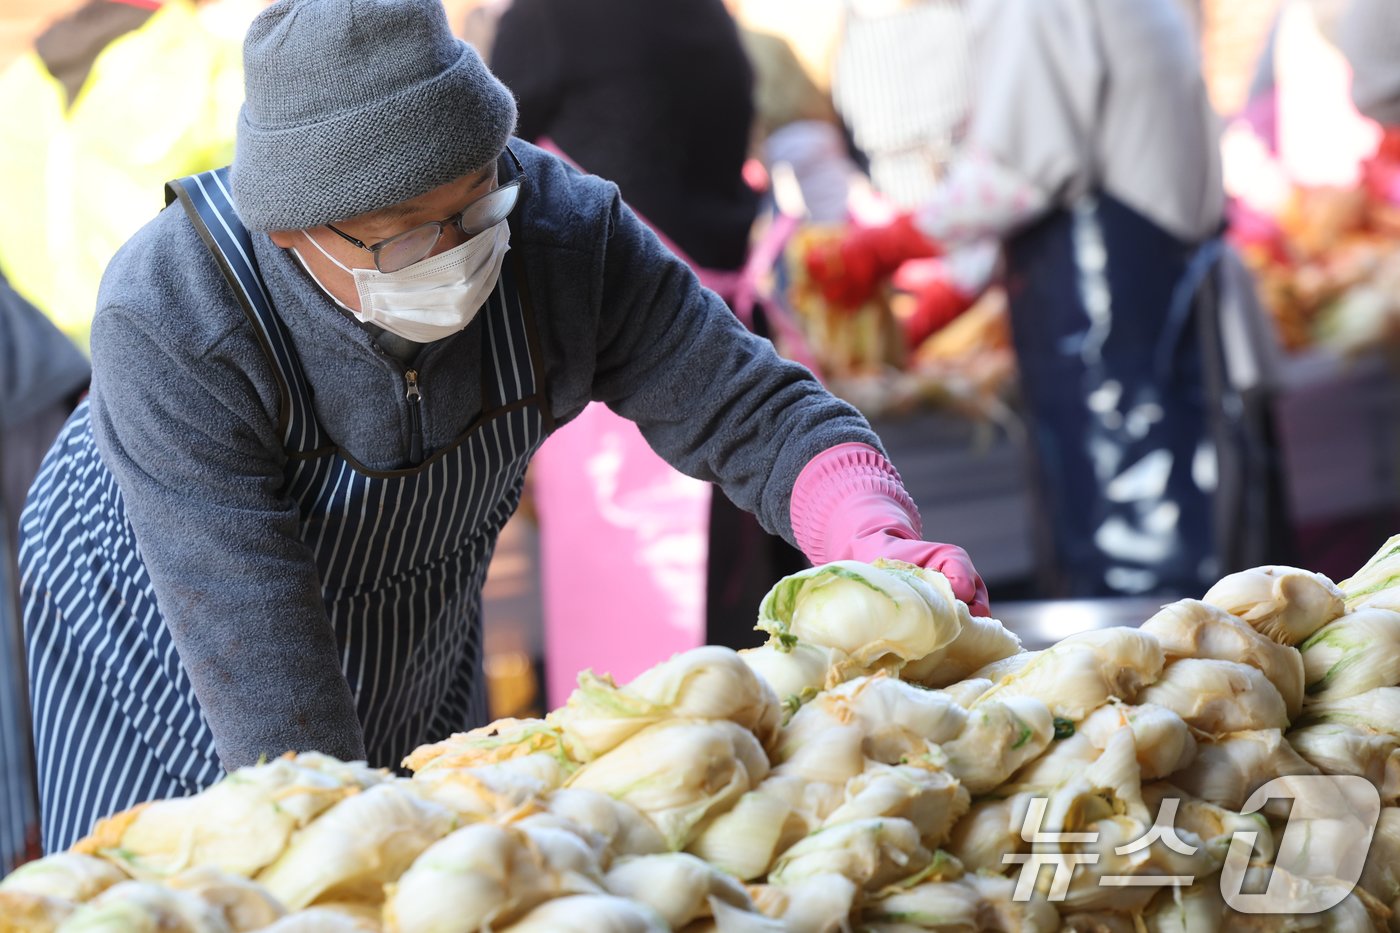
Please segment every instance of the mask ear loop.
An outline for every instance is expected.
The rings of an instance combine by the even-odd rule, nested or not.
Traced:
[[[296,257],[303,269],[325,296],[329,298],[338,306],[361,322],[367,322],[371,320],[361,311],[351,307],[334,295],[319,279],[297,249],[292,246],[291,251]],[[341,264],[304,231],[298,231],[332,263],[353,276],[353,271]],[[363,295],[360,300],[364,302]]]
[[[304,230],[299,231],[322,255],[340,269],[353,276],[355,271],[338,261]]]

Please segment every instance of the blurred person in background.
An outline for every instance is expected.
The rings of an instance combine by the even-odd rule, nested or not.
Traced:
[[[16,559],[20,516],[25,496],[42,458],[87,385],[90,371],[85,357],[70,340],[0,277],[0,877],[28,858],[39,855],[38,799],[35,782],[21,623]]]
[[[231,770],[296,749],[395,767],[414,746],[485,722],[480,591],[500,530],[519,504],[526,466],[547,435],[599,400],[631,420],[677,470],[715,484],[815,562],[893,558],[940,571],[975,614],[988,613],[986,587],[961,548],[925,541],[917,509],[864,418],[754,334],[627,208],[616,187],[514,137],[515,100],[469,45],[453,37],[438,0],[281,0],[256,17],[245,41],[245,94],[232,167],[170,182],[171,203],[125,244],[105,272],[92,334],[93,385],[45,459],[24,513],[20,556],[45,850],[67,848],[100,817],[148,799],[195,793]],[[611,626],[638,632],[665,620],[614,616]]]
[[[82,347],[86,347],[101,274],[116,249],[160,209],[164,181],[227,163],[232,154],[234,121],[242,94],[240,44],[244,27],[266,0],[222,0],[199,4],[186,0],[88,0],[40,33],[31,50],[0,73],[0,198],[0,268],[20,294],[40,308]]]
[[[916,209],[881,227],[854,230],[833,267],[876,265],[886,274],[906,258],[993,239],[1001,245],[1024,407],[1032,432],[1042,534],[1053,575],[1048,585],[1053,595],[1198,594],[1221,573],[1222,551],[1239,518],[1213,514],[1234,454],[1217,443],[1206,408],[1227,407],[1210,272],[1220,259],[1224,201],[1216,129],[1190,24],[1178,0],[972,0],[969,4],[973,99],[965,143],[944,178]]]
[[[519,102],[518,135],[554,149],[586,171],[615,183],[627,204],[712,288],[732,304],[747,257],[760,197],[744,177],[754,119],[754,76],[734,21],[722,0],[679,0],[661,5],[648,0],[514,0],[499,20],[490,62]],[[748,648],[758,640],[751,627],[754,608],[777,579],[808,566],[802,555],[711,488],[678,474],[648,448],[635,426],[595,404],[571,428],[544,446],[532,476],[540,509],[550,702],[561,702],[581,663],[594,663],[621,678],[639,672],[660,656],[704,642]],[[618,615],[665,622],[646,631],[615,630],[614,652],[600,653],[600,635]],[[583,540],[612,542],[612,547],[581,547]],[[635,574],[620,574],[616,568],[635,562]],[[591,586],[595,599],[580,599],[578,594]]]

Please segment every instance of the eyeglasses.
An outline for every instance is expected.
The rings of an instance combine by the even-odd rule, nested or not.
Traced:
[[[371,245],[351,236],[329,224],[327,228],[346,241],[372,254],[378,272],[387,273],[399,271],[427,257],[438,243],[445,229],[454,225],[469,239],[497,225],[510,215],[517,203],[523,174],[470,202],[464,209],[440,221],[425,223]]]

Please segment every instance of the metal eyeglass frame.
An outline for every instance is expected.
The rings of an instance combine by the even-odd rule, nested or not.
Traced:
[[[400,271],[430,255],[449,224],[454,225],[469,239],[487,230],[508,218],[518,203],[521,186],[526,176],[518,157],[507,147],[505,151],[514,163],[516,177],[475,198],[460,210],[442,220],[420,224],[371,245],[340,230],[331,224],[326,224],[327,229],[351,244],[372,254],[376,269],[382,273],[388,273]],[[436,227],[436,234],[420,255],[392,269],[384,269],[381,264],[381,252],[384,248],[431,227]],[[490,215],[490,221],[468,230],[463,224],[466,213],[482,201],[509,190],[514,190],[507,209],[498,216],[494,214]]]

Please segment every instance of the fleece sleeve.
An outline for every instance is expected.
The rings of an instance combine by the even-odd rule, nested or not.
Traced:
[[[614,197],[601,250],[601,290],[598,296],[600,330],[593,396],[637,424],[650,445],[674,466],[690,476],[718,484],[736,505],[756,514],[765,528],[792,541],[789,507],[792,487],[800,471],[815,454],[850,440],[880,446],[862,414],[830,394],[805,367],[779,357],[769,341],[746,331],[719,296],[702,287],[690,268],[672,255],[618,198]]]
[[[318,751],[346,759],[364,758],[363,735],[322,600],[319,575],[311,553],[299,538],[297,505],[282,492],[284,455],[276,423],[277,398],[263,398],[252,377],[218,343],[194,356],[172,348],[179,343],[128,308],[108,306],[96,317],[92,342],[95,377],[91,403],[94,431],[102,459],[114,473],[163,617],[214,736],[221,762],[230,769],[289,751]],[[232,331],[223,341],[252,340],[246,327]]]

